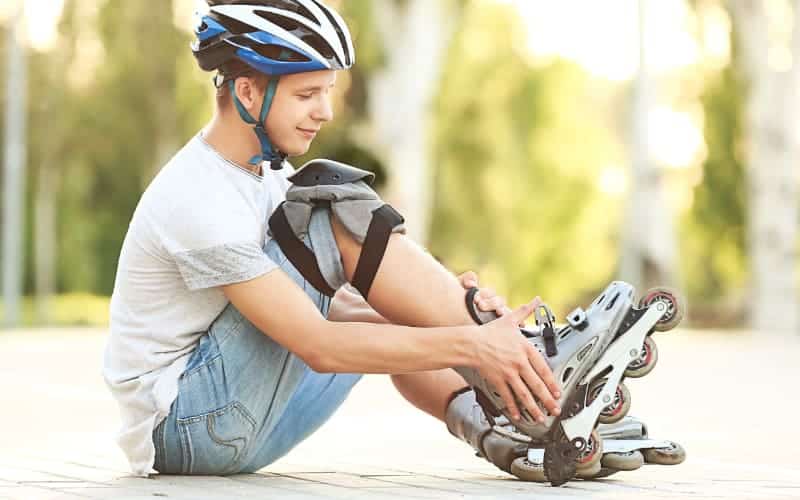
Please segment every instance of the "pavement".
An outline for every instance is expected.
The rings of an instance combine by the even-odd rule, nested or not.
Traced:
[[[355,499],[412,498],[435,499],[465,498],[620,499],[671,498],[800,499],[800,460],[794,447],[800,436],[796,423],[800,408],[797,385],[800,380],[800,337],[788,335],[678,330],[656,336],[660,354],[659,366],[648,376],[628,383],[634,398],[631,413],[647,421],[652,437],[679,441],[688,451],[687,461],[678,466],[648,466],[599,481],[574,481],[560,488],[518,481],[475,456],[467,446],[449,435],[443,424],[411,407],[397,394],[387,376],[366,376],[337,414],[315,434],[282,459],[259,473],[222,477],[200,476],[154,476],[149,479],[131,477],[126,459],[113,441],[120,417],[101,377],[102,351],[107,333],[101,329],[0,330],[0,499],[28,500],[51,499],[141,499],[330,498]]]

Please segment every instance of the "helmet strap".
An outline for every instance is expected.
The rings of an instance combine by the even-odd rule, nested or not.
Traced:
[[[282,170],[286,155],[274,148],[269,138],[265,129],[265,123],[275,96],[279,80],[279,76],[271,76],[268,83],[258,120],[254,119],[246,109],[238,98],[235,91],[235,80],[229,80],[229,90],[233,98],[236,109],[242,120],[249,124],[253,125],[254,131],[259,141],[261,148],[261,155],[256,155],[247,162],[253,165],[259,165],[265,161],[269,161],[271,170]]]

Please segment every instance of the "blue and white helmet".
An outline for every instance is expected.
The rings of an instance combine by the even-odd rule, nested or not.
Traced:
[[[197,39],[192,45],[193,52],[201,68],[206,71],[219,70],[228,61],[236,58],[261,73],[275,76],[312,71],[349,69],[355,63],[355,53],[349,28],[338,13],[316,0],[207,0],[210,9],[203,15],[199,15],[195,31]]]
[[[215,85],[220,86],[227,80],[237,110],[242,120],[252,125],[261,145],[261,153],[250,160],[251,164],[270,163],[272,169],[278,170],[282,168],[286,155],[274,147],[264,127],[280,76],[284,75],[325,70],[341,70],[351,68],[355,62],[355,53],[350,32],[344,20],[334,11],[317,0],[208,0],[208,11],[197,16],[198,21],[195,28],[197,39],[192,45],[192,51],[202,69],[206,71],[217,70],[227,78],[215,78]],[[258,72],[269,75],[270,79],[258,119],[254,118],[242,105],[234,91],[234,80],[238,74],[226,71],[226,64],[237,60]]]

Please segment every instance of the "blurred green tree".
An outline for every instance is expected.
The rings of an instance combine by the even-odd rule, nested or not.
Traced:
[[[706,88],[702,100],[705,117],[704,132],[708,153],[702,168],[702,180],[694,190],[694,201],[682,224],[682,262],[689,301],[695,305],[692,309],[692,320],[699,325],[734,325],[742,323],[744,291],[749,264],[746,254],[746,178],[741,154],[743,99],[743,84],[732,64],[712,77]]]
[[[211,109],[210,91],[196,71],[189,48],[189,34],[174,25],[172,1],[160,2],[156,10],[152,4],[140,2],[104,2],[100,6],[86,0],[67,0],[59,27],[60,36],[56,49],[33,56],[31,75],[30,146],[31,164],[40,167],[31,170],[33,189],[41,188],[43,178],[51,179],[44,189],[57,197],[57,291],[86,292],[108,295],[112,292],[118,255],[133,211],[144,188],[158,169],[180,145],[199,129]],[[33,259],[29,259],[26,292],[34,291]],[[86,54],[94,45],[103,49],[94,54],[98,60],[87,60]],[[41,193],[28,199],[47,200]],[[28,248],[32,250],[32,242],[28,237]],[[30,225],[37,219],[28,217]]]
[[[524,30],[511,6],[487,2],[471,2],[467,6],[449,55],[437,106],[435,203],[430,250],[455,270],[475,269],[485,283],[495,286],[515,304],[539,295],[559,310],[576,304],[605,284],[615,267],[620,202],[601,194],[597,183],[600,171],[613,157],[608,127],[604,127],[587,96],[588,76],[575,66],[560,61],[534,66],[527,52]]]

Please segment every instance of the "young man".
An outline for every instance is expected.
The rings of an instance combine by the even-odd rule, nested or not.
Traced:
[[[322,162],[302,169],[291,179],[319,197],[322,188],[307,178],[332,173],[332,185],[353,190],[341,199],[331,199],[326,210],[306,207],[301,200],[285,202],[293,170],[284,159],[305,153],[324,124],[333,119],[330,97],[337,71],[349,68],[356,60],[349,32],[340,15],[315,0],[209,0],[210,11],[200,19],[193,51],[202,69],[216,71],[217,105],[212,121],[169,161],[145,191],[134,214],[122,248],[111,306],[111,333],[105,353],[104,377],[120,406],[123,424],[118,439],[135,473],[222,474],[256,471],[282,456],[327,421],[363,373],[390,373],[397,390],[412,404],[447,423],[448,429],[504,470],[526,451],[520,443],[494,435],[466,382],[451,367],[472,367],[499,389],[511,414],[543,418],[537,399],[554,415],[559,389],[541,355],[520,334],[518,327],[539,303],[537,299],[512,311],[489,289],[475,296],[479,310],[497,312],[501,318],[479,327],[465,304],[465,289],[478,284],[474,274],[463,275],[460,281],[405,235],[401,222],[387,228],[382,248],[376,250],[371,230],[357,231],[359,207],[383,205],[365,183],[339,178],[366,173]],[[280,212],[302,245],[287,253],[267,225]],[[297,268],[315,266],[316,276]],[[301,261],[306,252],[315,262]]]

